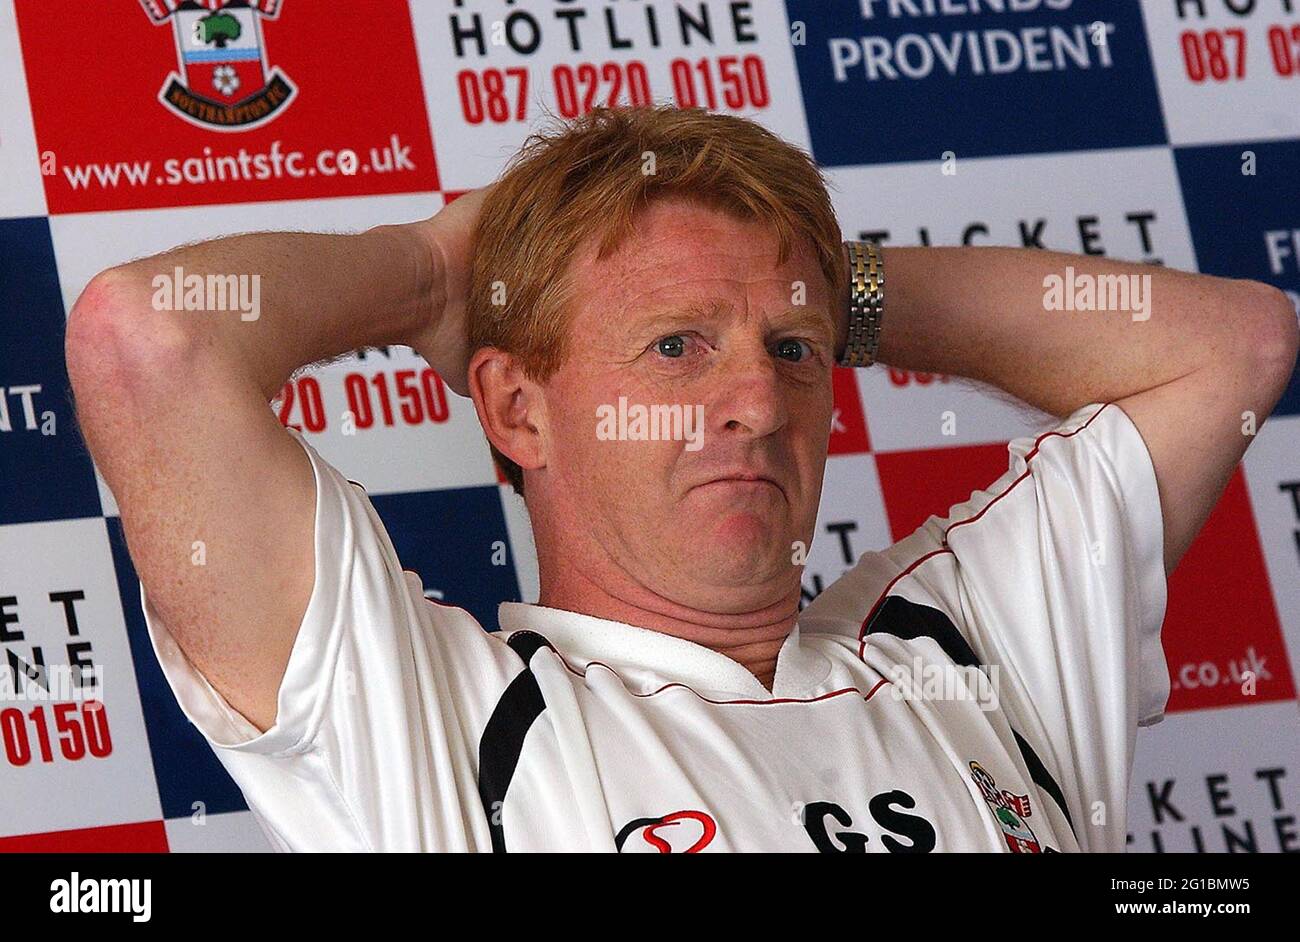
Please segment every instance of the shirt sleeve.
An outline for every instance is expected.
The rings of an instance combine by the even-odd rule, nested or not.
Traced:
[[[315,581],[278,693],[276,723],[263,733],[231,706],[184,655],[140,588],[147,630],[163,672],[183,712],[204,737],[239,787],[274,847],[283,850],[490,850],[489,828],[477,791],[477,743],[501,694],[524,667],[518,657],[463,610],[425,600],[419,576],[403,570],[383,524],[361,486],[349,482],[293,429],[289,431],[311,458],[315,480]]]
[[[1046,434],[1011,441],[1007,473],[883,552],[868,554],[807,608],[815,624],[855,617],[854,631],[886,592],[944,609],[982,666],[996,666],[998,702],[1017,732],[1034,747],[1065,792],[1083,849],[1123,851],[1124,810],[1137,728],[1161,720],[1171,687],[1160,637],[1166,606],[1163,524],[1154,467],[1138,430],[1118,404],[1084,406]]]

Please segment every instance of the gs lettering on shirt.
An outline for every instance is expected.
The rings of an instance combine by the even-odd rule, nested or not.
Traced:
[[[682,852],[697,853],[709,846],[719,831],[716,819],[705,811],[684,810],[656,817],[634,819],[617,832],[616,845],[621,852],[645,851],[647,847],[660,853]],[[881,838],[882,845],[892,852],[929,852],[935,847],[935,832],[931,823],[918,815],[899,814],[893,804],[900,803],[912,808],[916,802],[905,791],[895,790],[874,797],[869,804],[876,826],[890,831]],[[864,853],[870,837],[859,832],[833,829],[836,824],[843,827],[853,826],[853,820],[842,806],[830,801],[814,801],[798,809],[799,819],[817,850],[826,853]],[[674,826],[672,837],[682,839],[672,842],[659,832]],[[692,823],[699,826],[677,829],[675,825]],[[910,844],[896,840],[899,835],[910,839]],[[628,842],[628,838],[638,836],[642,842]]]
[[[934,849],[936,841],[935,829],[927,819],[919,815],[900,813],[897,807],[914,808],[916,803],[913,797],[900,788],[874,796],[868,804],[875,825],[886,832],[880,836],[880,843],[890,852],[904,852],[927,853]],[[842,852],[851,853],[865,852],[870,836],[858,832],[845,830],[830,832],[827,825],[830,818],[843,827],[853,826],[854,822],[845,809],[834,802],[818,801],[806,805],[804,826],[817,849],[824,853]],[[905,837],[906,841],[897,840],[899,836]]]

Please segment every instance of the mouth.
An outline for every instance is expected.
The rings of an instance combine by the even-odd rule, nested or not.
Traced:
[[[757,472],[747,471],[736,471],[719,475],[695,486],[699,488],[722,486],[734,488],[744,491],[761,491],[771,487],[784,495],[784,489],[773,479]]]

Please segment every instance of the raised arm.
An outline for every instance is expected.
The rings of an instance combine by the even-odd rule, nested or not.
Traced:
[[[878,360],[901,368],[963,376],[996,386],[1039,409],[1061,417],[1090,402],[1115,401],[1135,423],[1153,459],[1164,517],[1166,571],[1172,571],[1204,523],[1257,429],[1282,395],[1297,360],[1297,324],[1295,308],[1281,291],[1258,282],[1213,277],[1095,257],[1013,248],[885,248],[886,302]],[[1080,310],[1090,283],[1095,290],[1092,310]]]
[[[93,278],[70,313],[66,341],[68,367],[83,435],[119,506],[130,553],[149,599],[188,658],[233,707],[264,731],[275,723],[278,689],[314,584],[314,479],[308,457],[279,423],[268,404],[297,368],[371,344],[414,344],[457,392],[465,390],[462,301],[470,224],[480,198],[472,195],[425,222],[381,227],[354,235],[267,233],[235,236],[185,247],[107,270]],[[178,266],[185,275],[258,277],[260,301],[258,312],[155,310],[156,276],[173,277]]]

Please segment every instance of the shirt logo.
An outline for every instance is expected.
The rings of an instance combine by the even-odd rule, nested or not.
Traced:
[[[969,763],[971,778],[978,786],[984,799],[989,805],[1011,851],[1017,853],[1043,853],[1044,849],[1026,820],[1032,813],[1028,795],[1016,795],[1008,790],[999,790],[993,777],[975,761]]]
[[[717,832],[717,825],[713,817],[706,812],[691,810],[684,810],[653,818],[637,818],[625,825],[616,835],[616,847],[621,853],[630,838],[635,838],[628,850],[644,851],[646,844],[663,854],[676,852],[687,853],[698,853],[712,842]]]

